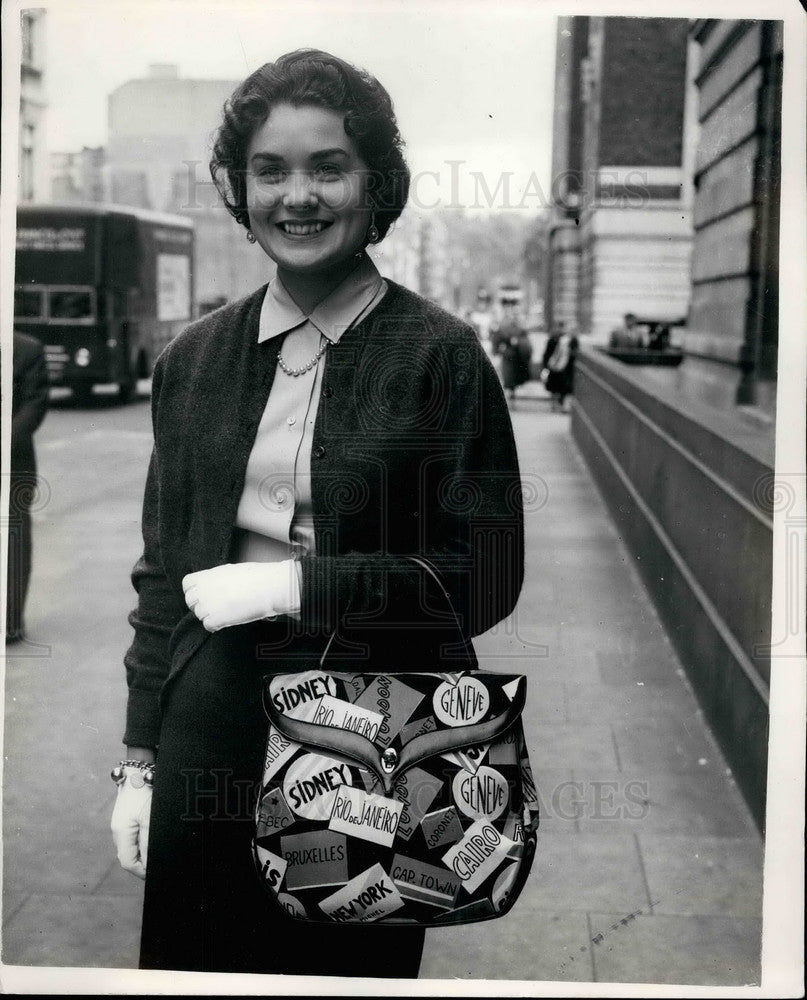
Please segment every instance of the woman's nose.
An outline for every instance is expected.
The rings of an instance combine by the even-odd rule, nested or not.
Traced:
[[[295,208],[308,208],[316,204],[316,195],[312,188],[310,178],[303,174],[290,174],[287,181],[286,189],[283,195],[283,202],[286,207]]]

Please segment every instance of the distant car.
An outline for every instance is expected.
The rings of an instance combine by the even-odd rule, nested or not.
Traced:
[[[622,328],[612,332],[608,347],[604,349],[607,354],[627,364],[636,365],[652,365],[676,367],[682,363],[684,353],[679,346],[670,345],[670,327],[684,325],[684,320],[672,321],[665,319],[641,318],[635,317],[631,329]]]

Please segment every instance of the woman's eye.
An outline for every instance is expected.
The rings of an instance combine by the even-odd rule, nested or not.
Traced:
[[[322,163],[317,168],[317,175],[321,177],[337,177],[340,173],[340,169],[337,164],[329,163]]]
[[[258,169],[257,175],[260,180],[275,183],[281,181],[285,175],[283,171],[277,168],[269,167]]]

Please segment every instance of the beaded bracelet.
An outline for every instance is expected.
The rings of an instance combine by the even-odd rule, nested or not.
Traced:
[[[123,784],[127,776],[124,768],[133,768],[140,773],[129,774],[129,780],[132,787],[139,788],[145,785],[152,787],[156,770],[156,763],[149,763],[137,760],[122,760],[111,770],[110,775],[115,784],[119,786]]]

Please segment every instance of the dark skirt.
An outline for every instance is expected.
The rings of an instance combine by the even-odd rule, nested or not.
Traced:
[[[283,625],[262,624],[225,629],[209,636],[169,688],[164,709],[151,820],[141,942],[140,968],[198,971],[272,973],[412,978],[418,975],[424,935],[422,929],[307,925],[290,920],[269,898],[256,874],[250,850],[254,805],[263,763],[267,722],[261,703],[262,678],[267,674],[315,667],[323,641],[298,636],[290,646]]]
[[[508,390],[513,389],[529,381],[531,376],[529,367],[530,359],[529,354],[511,346],[508,346],[502,356],[501,376],[503,387]]]
[[[573,390],[573,385],[574,369],[573,364],[569,363],[563,370],[555,371],[550,370],[546,382],[546,388],[551,394],[565,396],[571,394]]]

